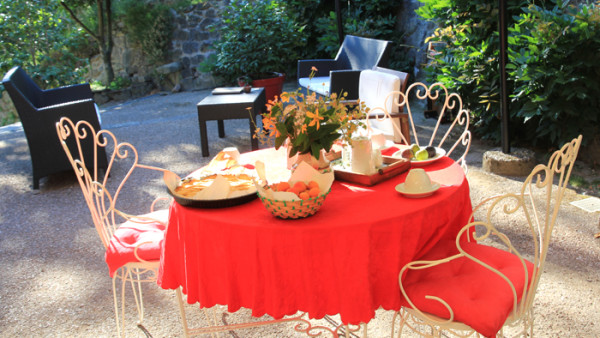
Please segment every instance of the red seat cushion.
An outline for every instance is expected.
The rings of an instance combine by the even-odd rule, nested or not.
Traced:
[[[513,309],[514,298],[511,290],[506,281],[493,272],[465,257],[461,257],[450,262],[422,270],[407,270],[403,283],[408,296],[419,310],[444,318],[449,318],[448,310],[438,301],[425,299],[426,295],[439,297],[448,303],[454,312],[454,320],[466,324],[481,334],[487,337],[493,336],[500,330]],[[505,275],[513,284],[517,293],[517,301],[521,300],[525,283],[530,284],[533,267],[532,262],[526,261],[528,277],[526,282],[524,266],[517,256],[499,249],[475,243],[463,243],[462,246],[466,252],[495,268]],[[435,260],[451,256],[458,253],[454,240],[441,243],[419,260]],[[405,306],[410,307],[407,302]]]
[[[159,222],[143,223],[138,223],[133,220],[129,220],[119,226],[110,242],[105,254],[105,260],[109,268],[109,273],[112,278],[115,271],[126,264],[132,262],[139,262],[134,253],[136,247],[140,245],[136,252],[142,260],[155,261],[160,259],[161,250],[164,238],[165,226]],[[142,216],[152,218],[166,223],[168,214],[168,210],[161,210]],[[150,242],[143,244],[139,243]]]

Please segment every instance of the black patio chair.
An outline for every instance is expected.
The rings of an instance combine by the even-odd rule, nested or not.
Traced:
[[[101,129],[99,118],[91,89],[87,83],[46,90],[41,90],[22,68],[18,66],[8,71],[4,77],[2,82],[10,97],[19,115],[29,146],[33,172],[33,189],[39,189],[39,182],[40,178],[64,171],[72,171],[72,167],[60,143],[56,137],[56,129],[55,124],[64,116],[68,117],[75,122],[82,120],[88,121],[97,130]],[[100,149],[95,158],[91,158],[85,163],[96,163],[99,168],[106,169],[108,164],[104,149]],[[89,153],[93,156],[92,146],[94,142],[89,143],[90,151],[83,153]]]
[[[299,60],[297,73],[299,85],[321,95],[339,94],[343,91],[348,93],[347,100],[353,100],[358,99],[359,91],[359,80],[361,70],[373,69],[376,67],[387,67],[391,43],[390,41],[367,38],[350,35],[346,35],[335,59],[327,59]],[[313,78],[309,77],[313,67],[317,68]]]

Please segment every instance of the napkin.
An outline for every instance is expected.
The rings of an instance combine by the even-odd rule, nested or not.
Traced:
[[[292,174],[288,182],[293,186],[293,184],[299,181],[306,183],[312,181],[317,182],[320,192],[324,193],[328,191],[333,183],[334,179],[334,175],[333,171],[322,173],[312,167],[312,166],[305,162],[300,162]],[[259,191],[260,195],[270,199],[288,201],[301,200],[295,193],[289,192],[277,192],[270,189],[265,189],[265,186],[255,181],[256,186]],[[261,161],[257,161],[256,166],[257,167],[265,166]],[[261,182],[268,186],[270,182]]]
[[[221,175],[217,175],[212,184],[197,193],[193,197],[193,199],[202,200],[212,200],[223,199],[228,198],[231,190],[231,186],[227,179]]]

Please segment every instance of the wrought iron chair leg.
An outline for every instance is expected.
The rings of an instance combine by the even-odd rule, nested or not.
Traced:
[[[112,279],[112,283],[113,299],[114,303],[115,321],[117,329],[117,337],[121,337],[121,332],[119,318],[118,300],[116,288],[116,280],[118,276],[119,272],[118,270],[115,275]]]
[[[135,302],[138,313],[138,324],[142,324],[144,316],[144,310],[142,290],[140,276],[139,268],[135,268],[135,275],[136,279],[135,281],[132,275],[130,280],[134,297]],[[137,292],[136,289],[136,283],[137,285]]]
[[[116,325],[117,329],[117,336],[121,337],[125,335],[125,293],[126,283],[128,274],[128,268],[124,267],[115,272],[115,275],[112,279],[113,295]],[[120,289],[121,297],[121,308],[119,311],[119,300],[117,294],[116,280],[120,278],[121,280],[121,291]],[[122,314],[119,316],[119,312]]]
[[[121,281],[121,327],[123,334],[123,336],[127,336],[125,334],[125,291],[126,287],[127,279],[130,274],[129,269],[125,267],[123,270],[123,277]]]

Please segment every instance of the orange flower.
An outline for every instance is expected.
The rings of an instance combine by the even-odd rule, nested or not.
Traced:
[[[274,118],[269,116],[264,116],[262,122],[263,120],[263,128],[266,130],[270,131],[269,137],[274,137],[272,136],[278,137],[280,134],[276,127],[275,120]]]
[[[276,129],[275,126],[275,122],[273,118],[268,116],[264,116],[262,120],[264,128],[264,129],[269,130]]]
[[[307,117],[312,118],[311,123],[310,121],[309,126],[314,126],[316,123],[316,129],[319,130],[320,124],[320,120],[321,120],[325,119],[321,116],[319,116],[319,112],[317,107],[314,114],[313,112],[307,111],[306,114]]]
[[[306,133],[307,131],[307,125],[305,124],[304,123],[301,127],[300,133]]]

